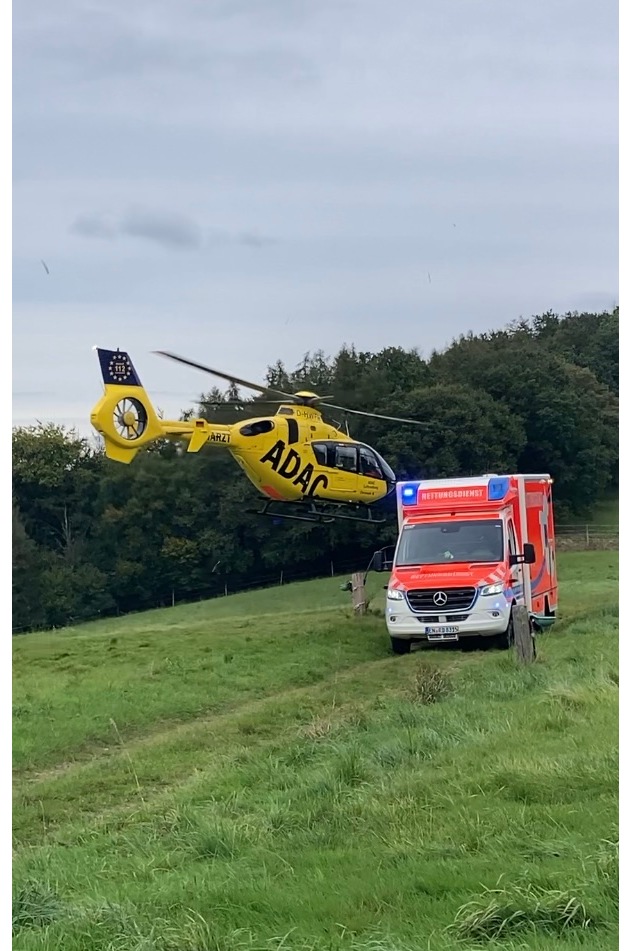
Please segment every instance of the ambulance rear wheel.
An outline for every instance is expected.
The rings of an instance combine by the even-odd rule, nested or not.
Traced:
[[[391,647],[394,654],[398,655],[402,655],[410,653],[411,647],[411,641],[407,639],[401,638],[391,637]]]
[[[544,616],[547,618],[555,618],[556,611],[550,608],[549,600],[545,595],[544,606]],[[537,634],[543,634],[548,629],[546,625],[542,625],[534,624],[534,629]]]

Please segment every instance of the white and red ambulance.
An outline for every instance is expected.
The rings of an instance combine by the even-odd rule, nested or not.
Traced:
[[[557,581],[551,477],[547,474],[514,474],[396,483],[399,535],[392,558],[388,559],[386,548],[374,555],[373,566],[376,571],[391,571],[386,597],[386,621],[394,653],[408,653],[413,642],[453,642],[468,636],[492,636],[506,648],[513,640],[512,609],[515,604],[526,604],[534,629],[544,629],[553,623],[557,608]]]

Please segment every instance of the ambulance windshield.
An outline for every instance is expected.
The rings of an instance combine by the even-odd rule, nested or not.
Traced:
[[[495,563],[502,561],[504,544],[503,535],[503,523],[499,520],[478,520],[452,521],[408,525],[403,528],[396,556],[396,566],[402,566],[474,562]]]

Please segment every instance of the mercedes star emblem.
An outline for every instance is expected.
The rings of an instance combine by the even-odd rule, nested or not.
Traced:
[[[447,602],[448,598],[446,593],[442,591],[437,591],[433,597],[433,601],[435,605],[439,607],[444,606]]]

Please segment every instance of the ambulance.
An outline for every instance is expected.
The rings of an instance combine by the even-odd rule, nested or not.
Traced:
[[[374,553],[373,570],[391,572],[386,591],[386,622],[394,654],[407,654],[414,642],[449,642],[472,636],[493,637],[500,646],[509,647],[513,641],[512,608],[519,603],[527,606],[533,631],[546,629],[553,623],[557,609],[557,581],[551,477],[547,474],[487,475],[478,477],[399,482],[396,486],[399,536],[392,555],[389,548]]]

